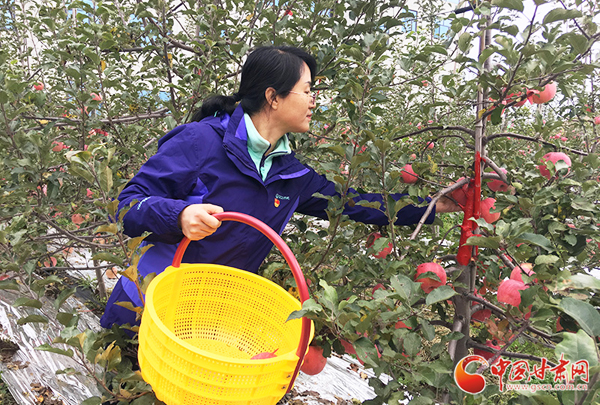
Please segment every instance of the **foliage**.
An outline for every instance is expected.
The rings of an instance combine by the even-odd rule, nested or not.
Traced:
[[[506,400],[521,404],[536,401],[536,397],[499,393],[495,383],[477,397],[463,393],[454,383],[452,366],[476,344],[494,338],[503,342],[502,352],[518,350],[534,357],[542,353],[559,358],[567,342],[581,350],[570,354],[598,364],[598,280],[585,273],[599,265],[600,237],[598,131],[593,121],[598,112],[596,43],[600,35],[594,20],[599,11],[595,2],[527,0],[475,1],[472,13],[446,12],[442,0],[425,1],[415,16],[402,1],[157,1],[88,2],[55,0],[44,2],[3,2],[0,17],[0,147],[5,151],[0,169],[0,263],[10,277],[0,288],[17,288],[16,279],[30,291],[18,304],[36,307],[49,285],[60,285],[60,276],[70,267],[65,257],[75,249],[92,249],[98,274],[117,265],[125,276],[136,279],[137,248],[143,238],[129,239],[122,231],[122,214],[115,212],[119,191],[156,149],[156,142],[166,131],[186,122],[209,93],[233,94],[245,55],[262,44],[289,44],[304,47],[317,57],[319,69],[315,86],[320,106],[314,112],[311,132],[291,135],[291,141],[300,158],[335,182],[341,197],[329,198],[328,223],[296,215],[284,234],[311,282],[312,297],[300,312],[317,322],[316,342],[329,351],[343,352],[342,340],[350,341],[365,364],[394,378],[385,386],[375,377],[370,382],[378,396],[370,404],[391,403],[408,395],[414,404],[441,402],[488,403]],[[493,166],[505,167],[511,188],[504,193],[482,188],[483,197],[493,196],[502,218],[492,226],[479,219],[478,256],[466,267],[456,262],[462,214],[441,214],[433,227],[377,227],[355,223],[340,213],[353,194],[348,189],[384,193],[386,206],[381,207],[392,223],[402,206],[444,191],[461,177],[473,177],[475,140],[481,138],[488,164],[484,183],[496,177]],[[154,396],[122,352],[135,356],[135,341],[116,329],[99,333],[76,331],[77,314],[59,314],[65,328],[57,345],[41,348],[79,358],[96,378],[105,398],[137,404],[152,402]],[[520,308],[507,308],[498,303],[494,292],[516,263],[533,262],[538,281],[529,280]],[[439,260],[448,271],[449,284],[426,295],[412,278],[418,263]],[[537,401],[590,404],[600,383],[593,372],[588,393],[537,393]],[[266,260],[261,272],[290,289],[296,285],[277,252]],[[557,97],[548,104],[514,106],[529,89],[539,90],[552,81],[558,83]],[[546,180],[536,167],[544,153],[553,150],[565,151],[573,161],[570,171],[561,163],[546,163],[554,177]],[[494,314],[485,324],[470,319],[473,302],[491,308]],[[402,183],[401,168],[409,162],[420,178],[416,186]],[[555,333],[557,317],[579,334]],[[56,295],[56,308],[75,290],[64,288]],[[366,238],[376,230],[385,235],[367,249]],[[372,257],[391,242],[394,249],[385,259]],[[404,191],[408,196],[396,203],[388,195]],[[440,35],[440,22],[451,29]],[[481,41],[488,38],[487,47],[477,50]],[[378,282],[386,288],[371,293]],[[39,316],[21,322],[45,321]],[[531,318],[522,315],[532,305]],[[395,328],[400,320],[409,328]]]

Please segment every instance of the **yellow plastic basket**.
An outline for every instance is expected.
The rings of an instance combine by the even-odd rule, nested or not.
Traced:
[[[181,258],[190,241],[184,237],[178,248],[172,265],[152,281],[147,291],[144,311],[140,328],[138,357],[143,379],[151,385],[158,399],[169,405],[207,405],[276,404],[292,387],[314,332],[312,322],[306,318],[286,321],[290,313],[301,308],[301,303],[278,285],[253,273],[225,266],[208,264],[181,264]],[[235,220],[252,226],[267,236],[282,252],[294,274],[302,302],[309,297],[304,276],[292,252],[279,235],[264,223],[246,214],[227,212],[213,215],[222,221]],[[255,354],[276,351],[276,358],[251,360]]]

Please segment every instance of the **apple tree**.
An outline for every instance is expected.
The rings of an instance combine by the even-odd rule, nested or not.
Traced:
[[[220,1],[56,1],[3,3],[0,39],[0,143],[4,152],[0,172],[0,259],[6,280],[0,281],[0,288],[13,290],[33,312],[50,290],[64,329],[49,350],[64,354],[65,343],[84,355],[79,358],[101,386],[103,398],[90,398],[88,405],[108,400],[140,404],[153,399],[151,388],[133,371],[136,343],[116,327],[99,333],[77,331],[77,313],[60,312],[62,302],[76,291],[64,282],[73,252],[90,251],[98,280],[98,302],[107,299],[101,276],[108,268],[137,281],[142,293],[151,280],[137,280],[140,238],[127,238],[116,206],[119,192],[156,148],[156,141],[168,130],[187,122],[206,95],[234,93],[245,56],[257,46],[289,44],[305,48],[317,58],[319,71],[314,86],[319,101],[309,133],[289,135],[298,157],[334,182],[339,196],[329,197],[328,222],[295,215],[284,233],[311,284],[311,299],[294,315],[312,318],[316,326],[315,344],[325,355],[348,353],[390,381],[369,380],[377,396],[369,404],[393,403],[406,397],[413,403],[592,403],[600,387],[598,379],[598,279],[590,274],[600,259],[600,161],[597,154],[600,110],[597,75],[598,5],[592,1],[479,0],[457,5],[440,0],[418,2],[368,0]],[[499,392],[511,370],[502,378],[485,369],[486,389],[475,396],[462,391],[454,380],[454,367],[469,353],[480,354],[496,365],[500,358],[558,365],[561,359],[589,361],[587,391]],[[446,195],[462,205],[463,213],[438,214],[434,225],[392,226],[401,208],[430,196],[433,204]],[[379,227],[354,222],[342,214],[345,204],[365,204],[386,213],[390,225]],[[294,294],[295,283],[278,252],[270,254],[260,272]],[[383,206],[355,200],[351,189],[384,194]],[[558,381],[582,383],[582,377],[564,377]],[[37,315],[21,323],[45,321]],[[396,202],[391,195],[400,192],[406,196]]]

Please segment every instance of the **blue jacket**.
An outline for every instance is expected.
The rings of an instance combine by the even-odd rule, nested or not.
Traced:
[[[281,233],[295,211],[327,220],[327,199],[312,196],[316,193],[335,195],[335,184],[298,161],[294,154],[276,157],[266,179],[262,180],[248,152],[246,129],[242,110],[239,106],[231,116],[224,114],[177,127],[159,141],[157,153],[148,160],[124,189],[119,197],[119,210],[137,200],[123,218],[125,233],[131,237],[140,236],[145,230],[153,233],[144,240],[155,245],[142,256],[137,269],[142,276],[154,272],[158,274],[171,264],[178,242],[184,237],[178,225],[178,215],[187,205],[208,203],[220,206],[226,211],[237,211],[256,217]],[[214,234],[199,241],[191,242],[182,260],[185,263],[215,263],[256,272],[272,247],[272,243],[258,231],[247,225],[226,220]],[[388,218],[382,211],[358,205],[347,205],[343,213],[356,221],[372,224],[388,225]],[[397,225],[414,224],[420,220],[426,208],[411,206],[404,207],[398,214]],[[115,289],[122,288],[136,305],[141,304],[134,284],[123,277]],[[353,200],[382,201],[381,194],[361,194]],[[103,326],[110,326],[110,316],[105,312]],[[427,223],[434,222],[435,209],[428,218]],[[395,194],[394,198],[399,199],[402,194]],[[119,311],[130,311],[117,306]]]

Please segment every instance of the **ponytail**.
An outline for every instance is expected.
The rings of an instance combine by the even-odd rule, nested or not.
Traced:
[[[241,98],[237,92],[232,96],[215,95],[206,99],[198,110],[192,115],[191,122],[196,121],[198,122],[207,117],[212,116],[219,111],[223,111],[230,115],[233,114],[237,103]]]

